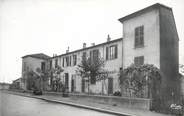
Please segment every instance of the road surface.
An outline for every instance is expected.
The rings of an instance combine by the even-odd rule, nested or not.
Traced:
[[[109,114],[98,112],[91,110],[83,109],[75,107],[59,104],[55,103],[47,102],[43,100],[32,98],[25,97],[11,94],[5,93],[1,91],[0,92],[0,116],[115,116]]]

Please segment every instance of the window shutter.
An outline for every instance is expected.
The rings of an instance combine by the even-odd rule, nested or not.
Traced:
[[[107,46],[106,49],[106,60],[108,60],[108,55],[109,57],[108,53],[109,55],[109,50]]]
[[[118,56],[118,49],[116,44],[115,49],[115,58],[119,57]]]
[[[71,67],[71,61],[72,59],[70,55],[69,64]]]
[[[90,60],[92,63],[93,59],[93,53],[94,52],[90,51]]]
[[[135,28],[135,44],[134,42],[135,46],[136,48],[138,45],[138,37],[139,29],[137,28]]]
[[[64,67],[64,56],[63,58],[63,62],[62,66]]]

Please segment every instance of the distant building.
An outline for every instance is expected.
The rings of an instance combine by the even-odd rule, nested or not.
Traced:
[[[30,71],[38,72],[37,71],[38,68],[44,70],[45,70],[46,64],[46,62],[50,57],[42,53],[38,53],[40,54],[33,54],[27,55],[22,57],[22,77],[24,82],[23,89],[26,89],[27,85],[26,81],[27,77],[27,73]]]
[[[19,78],[15,80],[14,80],[11,85],[11,89],[23,89],[24,87],[24,83],[23,78]]]
[[[11,84],[5,83],[0,83],[0,90],[5,90],[9,89],[10,85]]]

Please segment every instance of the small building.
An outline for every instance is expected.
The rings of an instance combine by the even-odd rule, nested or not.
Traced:
[[[0,83],[0,90],[8,90],[10,86],[10,84],[6,83]]]
[[[46,63],[49,58],[50,58],[49,56],[42,53],[38,53],[40,54],[33,54],[27,55],[22,57],[22,77],[24,82],[23,89],[25,89],[26,91],[27,87],[27,82],[26,82],[28,75],[29,72],[32,71],[36,73],[37,71],[37,69],[45,70],[46,66]]]
[[[24,87],[24,83],[23,78],[19,78],[15,80],[14,80],[11,85],[11,89],[23,89]]]

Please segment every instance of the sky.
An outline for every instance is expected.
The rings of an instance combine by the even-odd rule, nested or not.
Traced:
[[[70,50],[71,51],[76,50],[82,48],[82,44],[86,42],[88,47],[92,43],[98,44],[106,41],[108,33],[112,39],[116,39],[122,37],[122,24],[117,20],[120,18],[151,5],[156,3],[160,3],[168,6],[172,8],[174,15],[178,33],[179,37],[179,60],[180,64],[184,64],[184,52],[181,50],[184,50],[184,22],[184,0],[0,0],[0,82],[6,82],[10,83],[14,80],[21,77],[22,61],[21,57],[28,54],[40,53],[44,53],[50,56],[53,56],[53,54],[62,54],[66,52],[68,45]]]

